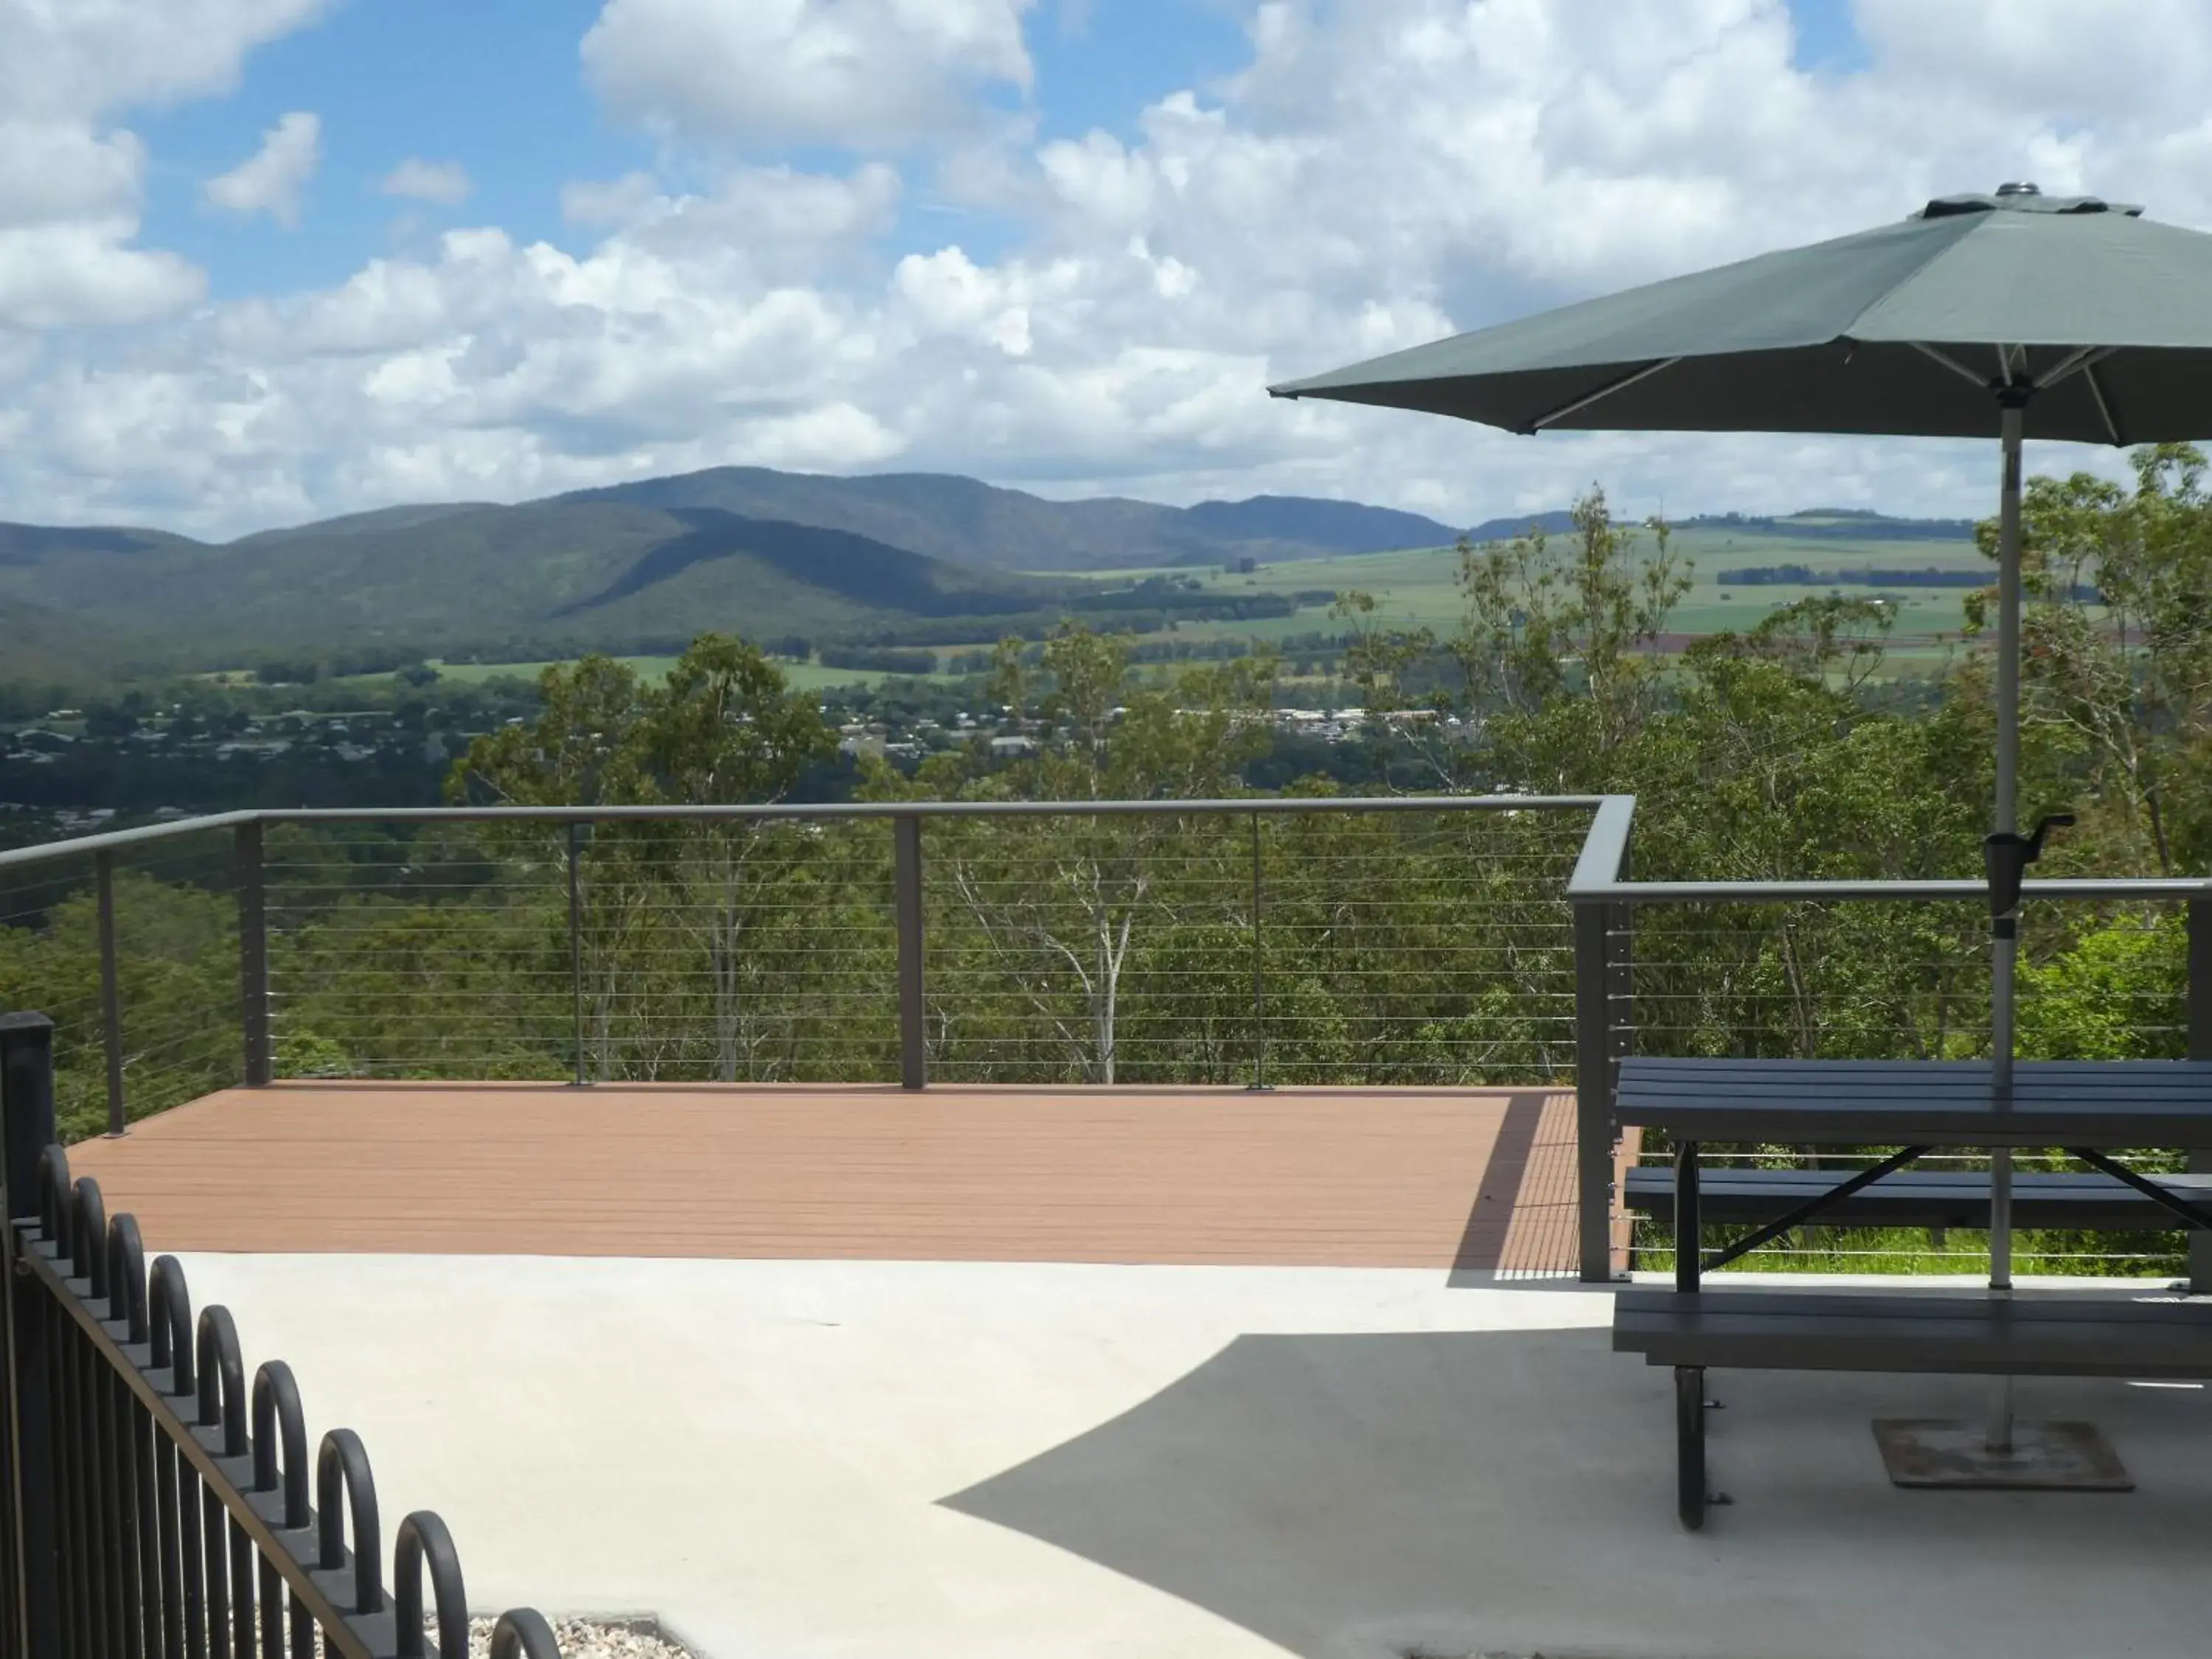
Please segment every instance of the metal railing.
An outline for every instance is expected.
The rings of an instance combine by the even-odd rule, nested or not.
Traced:
[[[201,1029],[228,1033],[235,1059],[190,1091],[303,1076],[887,1081],[1468,1083],[1565,1077],[1573,1067],[1572,942],[1561,887],[1595,798],[1414,797],[1376,800],[1270,797],[1213,801],[910,803],[711,807],[463,809],[241,813],[0,854],[0,890],[81,978],[122,969],[120,998],[63,1011],[65,1127],[117,1133],[175,1091],[156,1091],[131,1044],[133,960],[105,936],[63,946],[99,861],[225,836],[232,854],[199,897],[223,906],[234,967],[195,959],[197,996],[224,1000]],[[126,925],[158,896],[126,887],[116,904]]]
[[[1632,797],[1448,797],[453,809],[239,812],[0,854],[0,925],[47,942],[36,986],[58,988],[68,1128],[122,1133],[131,1117],[222,1084],[307,1076],[896,1081],[1456,1084],[1574,1080],[1578,1102],[1581,1272],[1609,1277],[1615,1207],[1612,1085],[1628,1050],[1717,1052],[1773,1024],[1760,999],[1796,999],[1814,1052],[1839,1052],[1851,1012],[1867,1051],[1972,1053],[1983,969],[1979,880],[1647,882],[1632,878]],[[2029,927],[2050,904],[2187,907],[2184,1013],[2142,1012],[2141,1030],[2193,1057],[2212,1055],[2212,882],[2100,878],[2027,882]],[[1928,913],[1914,959],[1881,962],[1889,988],[1855,1002],[1764,981],[1789,948],[1832,975],[1853,965],[1852,907],[1905,902]],[[143,1006],[135,937],[152,941],[166,1001]],[[139,878],[196,845],[183,881]],[[40,1000],[10,988],[0,957],[0,1000]]]
[[[367,1453],[351,1430],[326,1431],[311,1459],[299,1391],[283,1361],[264,1361],[247,1382],[234,1321],[220,1305],[193,1314],[182,1267],[167,1255],[148,1265],[134,1218],[107,1215],[96,1182],[70,1178],[67,1155],[54,1139],[52,1024],[41,1015],[5,1015],[0,1018],[0,1309],[6,1345],[0,1396],[0,1650],[27,1659],[204,1659],[423,1658],[434,1641],[439,1659],[468,1659],[469,1613],[459,1558],[445,1523],[427,1510],[407,1514],[393,1536],[392,1589],[383,1583],[381,1517]],[[536,1610],[520,1607],[497,1620],[492,1659],[560,1659],[552,1629]]]

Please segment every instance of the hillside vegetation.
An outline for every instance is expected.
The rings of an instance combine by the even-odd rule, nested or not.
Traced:
[[[342,658],[362,668],[392,668],[416,659],[551,660],[592,650],[662,655],[705,629],[738,634],[804,658],[832,647],[962,653],[1011,634],[1037,640],[1064,614],[1135,632],[1178,631],[1195,648],[1207,641],[1332,637],[1324,613],[1340,591],[1370,591],[1400,620],[1438,622],[1455,605],[1454,527],[1418,514],[1340,501],[1272,495],[1180,508],[1115,497],[1063,502],[945,475],[825,477],[720,467],[509,506],[469,502],[407,505],[210,544],[145,527],[0,525],[0,619],[12,623],[5,679],[48,683]],[[1824,510],[1782,520],[1693,520],[1682,532],[1702,585],[1684,609],[1695,633],[1734,624],[1749,605],[1790,603],[1785,586],[1736,602],[1709,584],[1731,568],[1802,568],[1830,581],[1851,566],[1938,565],[1966,586],[1981,563],[1962,525]],[[1477,543],[1559,526],[1558,513],[1487,520],[1465,533]],[[1957,625],[1958,592],[1917,597],[1928,632]]]

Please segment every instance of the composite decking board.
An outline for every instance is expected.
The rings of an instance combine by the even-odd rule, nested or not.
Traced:
[[[70,1150],[75,1169],[100,1179],[111,1209],[135,1211],[152,1249],[1387,1266],[1561,1273],[1575,1267],[1573,1097],[1550,1090],[1076,1090],[941,1086],[920,1095],[872,1086],[313,1085],[224,1091]]]

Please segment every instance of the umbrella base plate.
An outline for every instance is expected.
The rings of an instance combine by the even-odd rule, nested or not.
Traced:
[[[2128,1492],[2136,1485],[2110,1443],[2094,1425],[2084,1421],[2015,1422],[2010,1449],[1990,1451],[1983,1424],[1940,1419],[1876,1419],[1872,1427],[1891,1481],[1901,1487],[2027,1491]]]

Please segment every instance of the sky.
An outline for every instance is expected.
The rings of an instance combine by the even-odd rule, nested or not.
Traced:
[[[1116,493],[1172,502],[1282,492],[1361,499],[1464,522],[1559,505],[1596,483],[1627,513],[1770,512],[1816,505],[1980,515],[1996,482],[1990,446],[1744,435],[1509,434],[1419,415],[1268,399],[1275,382],[1616,288],[1899,218],[1930,197],[2019,179],[2145,204],[2152,217],[2212,229],[2212,8],[2197,0],[0,0],[0,520],[155,525],[212,538],[410,501],[504,500],[730,463],[828,472],[953,471],[1058,497]],[[2032,468],[2118,467],[2109,452],[2031,447]]]

